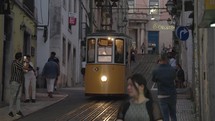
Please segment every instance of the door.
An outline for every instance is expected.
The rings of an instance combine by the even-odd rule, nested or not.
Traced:
[[[148,53],[153,54],[158,54],[159,52],[159,32],[157,31],[149,31],[148,34]]]
[[[9,89],[9,83],[11,70],[10,66],[11,67],[12,60],[14,59],[13,54],[13,50],[12,52],[13,46],[13,41],[12,37],[13,33],[12,35],[13,27],[13,19],[9,16],[5,16],[4,21],[5,22],[4,25],[4,33],[5,39],[3,43],[3,57],[2,80],[0,93],[1,101],[4,101],[8,99],[6,98],[10,99],[9,98],[7,94],[9,93],[8,87]]]

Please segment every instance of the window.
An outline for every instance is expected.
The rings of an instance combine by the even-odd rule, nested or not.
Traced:
[[[90,38],[89,40],[88,38],[87,47],[87,62],[90,63],[94,63],[95,61],[95,39],[94,38]]]
[[[112,52],[113,44],[113,40],[109,40],[105,38],[100,38],[98,41],[98,62],[111,62],[112,60]]]
[[[128,5],[130,9],[129,8],[129,13],[133,13],[134,11],[133,7],[134,9],[134,0],[129,0],[128,3]]]
[[[149,5],[149,7],[152,9],[149,10],[149,14],[155,15],[159,14],[159,9],[156,8],[159,8],[159,1],[157,0],[150,0]]]
[[[122,39],[116,39],[115,42],[115,63],[124,63],[124,43]]]
[[[34,14],[34,10],[35,6],[34,8],[35,4],[35,1],[33,0],[23,0],[23,3],[25,7],[26,7],[29,12],[29,9],[32,15]]]

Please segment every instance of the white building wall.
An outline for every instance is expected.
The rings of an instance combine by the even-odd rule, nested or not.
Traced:
[[[49,56],[50,56],[50,39],[48,36],[46,43],[43,35],[44,31],[44,27],[37,27],[37,47],[36,51],[37,57],[36,63],[37,61],[37,67],[39,67],[39,75],[41,74],[44,66],[47,61]],[[50,30],[49,21],[49,15],[48,11],[49,7],[49,0],[39,0],[35,1],[35,6],[37,9],[37,17],[38,25],[48,25],[48,35],[50,35],[49,30]],[[44,87],[44,80],[40,80],[42,79],[40,77],[37,82],[39,86],[40,87]]]
[[[61,1],[62,6],[61,9],[61,31],[62,29],[60,36],[61,34],[61,40],[60,52],[61,50],[60,57],[62,62],[63,58],[63,37],[65,38],[66,42],[66,47],[65,45],[66,51],[65,56],[65,64],[63,63],[61,63],[61,81],[60,85],[64,87],[67,86],[73,86],[78,83],[80,83],[80,67],[81,69],[79,62],[81,61],[80,58],[80,51],[79,32],[79,10],[80,2],[76,0],[76,2],[73,1],[71,7],[72,5],[72,12],[71,10],[72,15],[76,18],[76,24],[71,27],[73,29],[69,30],[68,26],[69,8],[68,10],[69,6],[68,4],[69,2],[68,0],[66,1],[66,5],[67,6],[63,7],[63,3]],[[70,56],[69,54],[68,56],[69,49],[68,51],[68,44],[71,44]],[[76,10],[74,10],[74,6],[76,6]],[[67,57],[69,56],[69,58]]]
[[[71,3],[71,8],[72,12],[76,18],[76,24],[72,26],[71,32],[68,27],[69,7],[69,0],[66,0],[66,5],[64,8],[63,5],[63,1],[55,0],[51,0],[49,4],[48,1],[50,0],[37,0],[39,1],[35,1],[37,6],[38,20],[40,25],[48,25],[48,38],[46,42],[44,42],[43,33],[43,27],[38,27],[37,34],[37,46],[38,44],[37,52],[38,56],[37,60],[37,64],[40,69],[40,74],[42,71],[43,67],[47,61],[50,56],[50,54],[52,51],[56,52],[56,57],[58,57],[60,62],[60,76],[58,81],[58,85],[59,87],[72,86],[76,83],[79,83],[80,79],[80,68],[81,68],[79,63],[80,61],[80,52],[79,31],[79,2],[80,1],[76,0],[76,5],[74,5],[74,0]],[[63,63],[63,38],[65,38],[66,42],[65,48],[66,50],[64,55],[66,56],[65,59],[65,63]],[[68,45],[70,44],[71,49],[69,51],[68,49]],[[76,6],[76,13],[74,13],[74,6]]]
[[[181,54],[180,59],[181,57],[181,63],[180,63],[183,69],[184,69],[185,75],[185,80],[186,80],[191,84],[193,80],[193,41],[192,32],[193,31],[189,30],[189,38],[185,41],[183,41],[179,40],[181,44]],[[189,15],[193,12],[191,11],[184,11],[184,5],[181,13],[179,26],[190,26],[192,23],[192,19],[188,17],[190,16]],[[183,0],[183,4],[184,2],[186,0]]]

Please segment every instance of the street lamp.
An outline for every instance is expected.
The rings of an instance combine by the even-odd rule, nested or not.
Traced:
[[[172,15],[175,8],[175,4],[174,4],[173,0],[168,0],[167,4],[166,2],[167,12],[171,15]]]
[[[167,21],[168,24],[171,25],[175,25],[176,23],[175,18],[170,19],[172,18],[168,18]]]

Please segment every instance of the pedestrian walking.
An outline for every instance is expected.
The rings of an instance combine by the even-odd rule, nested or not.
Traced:
[[[134,75],[128,78],[128,87],[127,85],[128,94],[130,98],[130,100],[122,104],[118,112],[117,121],[156,121],[162,119],[162,116],[160,110],[159,105],[156,105],[156,104],[152,99],[150,95],[150,93],[147,87],[147,83],[145,78],[140,74],[134,74]]]
[[[56,79],[59,74],[59,67],[56,62],[49,60],[51,61],[46,62],[46,63],[43,69],[42,73],[42,77],[46,79],[47,84],[47,88],[48,96],[51,98],[53,98],[54,84]]]
[[[56,56],[56,53],[55,52],[51,52],[51,54],[48,60],[49,61],[53,61],[57,63],[59,69],[60,69],[59,60]],[[58,76],[59,76],[58,74],[57,76],[54,83],[54,88],[56,91],[57,87]],[[60,73],[59,72],[59,74],[60,74]]]
[[[27,72],[26,71],[24,75],[25,79],[25,84],[24,82],[25,86],[25,101],[23,102],[28,103],[31,101],[33,103],[37,102],[36,101],[36,77],[35,73],[36,71],[34,69],[33,62],[32,64],[30,55],[26,55],[26,62],[29,64]],[[30,101],[29,90],[31,93],[31,99]],[[31,88],[31,92],[30,90]]]
[[[130,53],[131,55],[131,60],[130,58],[131,62],[133,62],[131,61],[136,62],[135,56],[136,52],[134,48],[132,48]]]
[[[144,41],[141,46],[142,55],[143,53],[144,55],[145,47]]]
[[[176,114],[176,89],[175,85],[176,73],[175,69],[168,64],[168,60],[166,54],[162,54],[164,55],[161,55],[160,62],[158,66],[153,70],[152,81],[156,82],[157,83],[158,91],[158,101],[160,106],[164,121],[169,121],[169,118],[171,118],[171,121],[177,121]]]
[[[179,63],[177,63],[176,66],[177,72],[176,85],[177,88],[185,88],[184,81],[185,83],[184,71]]]
[[[24,78],[24,70],[27,70],[28,68],[28,64],[27,66],[26,62],[24,66],[24,62],[22,58],[22,54],[21,52],[17,52],[15,55],[15,59],[12,63],[11,67],[11,71],[10,88],[10,96],[9,107],[9,111],[8,115],[12,117],[14,116],[13,110],[13,106],[15,103],[16,107],[16,115],[21,116],[23,116],[23,112],[22,114],[20,106],[21,98],[22,89],[22,85]]]

